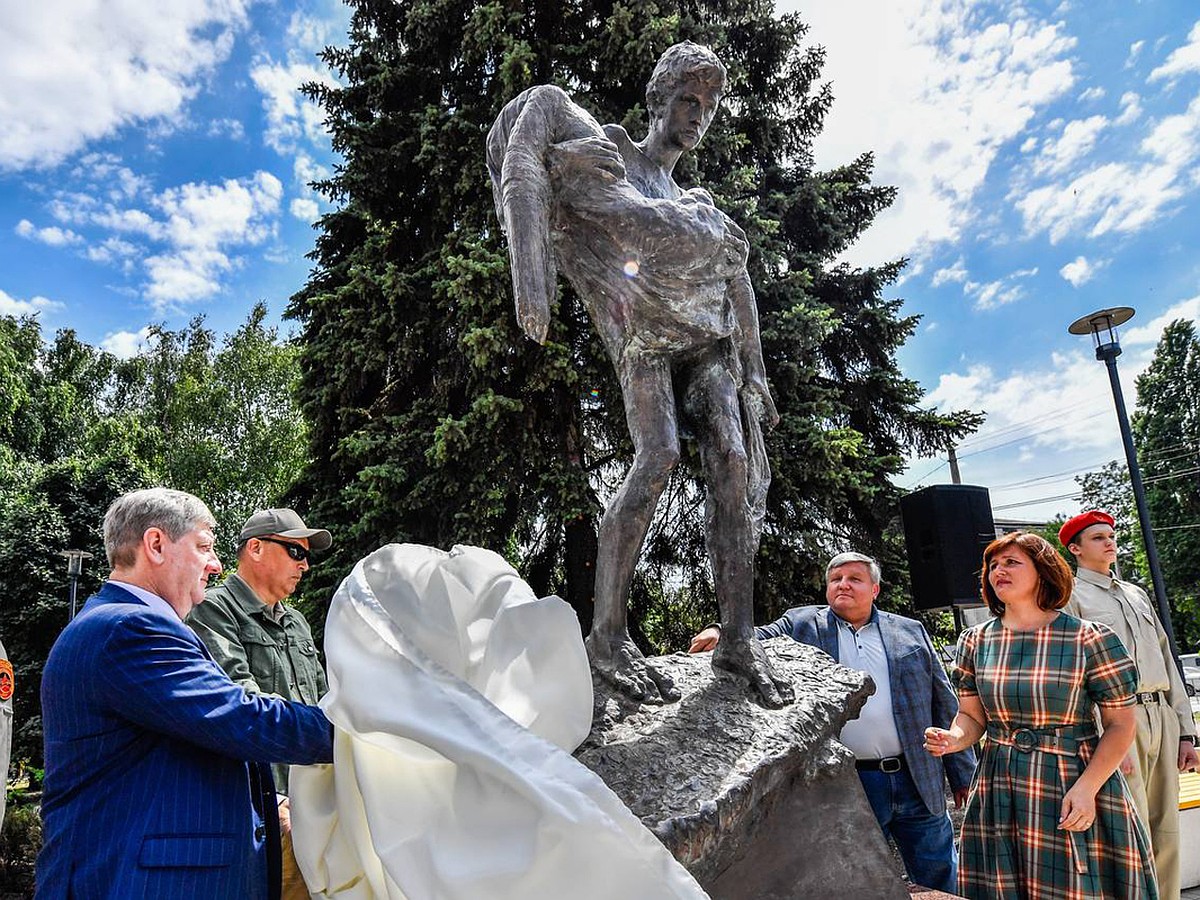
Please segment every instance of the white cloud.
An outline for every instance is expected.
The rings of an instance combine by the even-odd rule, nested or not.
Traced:
[[[326,46],[344,38],[348,22],[346,6],[339,4],[331,7],[323,17],[294,13],[287,29],[286,60],[279,61],[264,53],[256,58],[250,73],[251,79],[261,95],[267,122],[263,135],[264,142],[278,153],[292,158],[296,190],[299,195],[290,206],[291,215],[312,222],[319,209],[318,197],[309,185],[313,181],[328,178],[330,173],[326,167],[316,162],[313,155],[330,156],[330,141],[324,125],[325,110],[301,93],[301,85],[313,82],[336,88],[338,82],[324,64],[313,61],[316,54]]]
[[[319,214],[319,207],[317,202],[309,198],[295,198],[290,203],[289,210],[292,216],[297,219],[304,222],[311,223],[315,221]]]
[[[137,174],[124,164],[120,157],[110,153],[87,153],[81,157],[72,168],[72,178],[94,185],[96,193],[102,194],[115,202],[125,201],[148,193],[151,188],[150,180]]]
[[[200,80],[229,55],[235,33],[246,26],[249,0],[182,0],[154,6],[152,15],[142,3],[68,0],[44,0],[38,3],[5,3],[0,41],[0,170],[53,165],[97,139],[110,136],[125,125],[174,119],[196,91]]]
[[[799,5],[797,0],[783,0],[779,12],[798,10],[810,25],[809,39],[828,48],[824,77],[832,80],[835,101],[815,147],[818,165],[827,167],[845,162],[870,149],[876,153],[876,181],[900,187],[899,197],[847,254],[851,262],[874,263],[901,255],[924,256],[934,244],[959,238],[976,213],[972,205],[1001,147],[1021,135],[1037,112],[1072,89],[1076,80],[1069,55],[1076,42],[1061,25],[1036,17],[1023,5],[986,10],[969,0],[904,0],[883,4],[867,0]]]
[[[1074,260],[1066,264],[1059,270],[1059,274],[1074,287],[1079,287],[1091,280],[1100,269],[1107,265],[1107,261],[1094,262],[1081,255]]]
[[[1128,124],[1136,120],[1141,115],[1142,109],[1139,95],[1133,92],[1125,92],[1120,99],[1120,103],[1121,111],[1114,124],[1121,126]]]
[[[1034,169],[1038,174],[1063,172],[1078,160],[1089,153],[1094,146],[1099,135],[1108,126],[1108,119],[1102,115],[1097,115],[1084,119],[1070,121],[1066,123],[1058,140],[1049,140],[1045,143],[1039,156],[1034,162]]]
[[[107,264],[120,262],[124,270],[129,271],[132,266],[132,258],[138,255],[139,251],[135,245],[116,237],[110,237],[105,239],[98,244],[88,247],[85,256],[92,261]]]
[[[1034,276],[1038,273],[1037,267],[1013,272],[1000,279],[984,283],[966,281],[963,286],[964,295],[974,298],[974,307],[978,310],[987,310],[1010,304],[1022,298],[1025,294],[1025,287],[1015,282]]]
[[[64,304],[41,296],[35,296],[28,300],[23,300],[15,298],[0,289],[0,315],[13,316],[24,316],[33,315],[43,311],[61,309]]]
[[[233,243],[259,244],[270,234],[271,225],[264,217],[279,210],[283,187],[274,175],[261,170],[253,178],[240,180],[228,179],[221,184],[191,183],[162,192],[155,205],[167,215],[167,234],[170,242],[179,247],[207,247]]]
[[[1139,145],[1140,159],[1126,162],[1105,162],[1079,174],[1066,183],[1046,185],[1030,190],[1021,197],[1015,190],[1010,196],[1022,216],[1028,234],[1047,232],[1053,244],[1076,232],[1095,237],[1110,233],[1130,233],[1138,231],[1173,211],[1173,203],[1197,186],[1192,166],[1200,153],[1200,96],[1196,96],[1183,113],[1167,116],[1158,121]]]
[[[225,253],[209,248],[189,248],[149,257],[144,261],[150,279],[145,291],[157,310],[161,310],[174,302],[188,302],[207,298],[219,292],[221,288],[220,277],[233,269],[233,262]]]
[[[1085,348],[1067,353],[1054,353],[1046,365],[1039,368],[1024,366],[1003,374],[986,365],[970,366],[966,372],[942,373],[936,386],[927,396],[926,401],[943,410],[970,408],[987,412],[985,425],[963,445],[963,455],[1007,444],[996,453],[1016,454],[1019,445],[1061,450],[1120,446],[1116,427],[1089,427],[1085,424],[1106,414],[1112,416],[1112,396],[1105,367],[1096,361]],[[1122,381],[1132,387],[1134,376],[1129,365],[1121,370]]]
[[[220,185],[190,184],[168,190],[157,198],[156,205],[168,217],[164,227],[168,251],[147,258],[145,263],[149,277],[146,294],[159,310],[171,302],[199,300],[221,291],[221,276],[233,270],[236,263],[227,252],[232,248],[260,244],[274,234],[283,191],[281,183],[274,175],[261,171],[249,180],[227,180]]]
[[[79,235],[69,229],[64,229],[57,226],[51,226],[40,228],[35,226],[27,219],[21,219],[14,230],[17,235],[23,238],[55,247],[61,247],[81,243],[82,239]]]
[[[931,281],[932,287],[938,287],[951,282],[958,283],[964,283],[968,277],[964,259],[960,256],[951,266],[943,268],[934,273]]]
[[[1173,80],[1183,75],[1194,72],[1200,72],[1200,20],[1192,28],[1188,36],[1188,42],[1172,51],[1164,63],[1151,71],[1148,80],[1152,82],[1158,80]]]
[[[268,145],[282,154],[293,153],[300,142],[319,144],[327,139],[323,123],[325,114],[321,108],[300,93],[300,86],[307,82],[321,82],[335,87],[336,83],[328,72],[309,63],[299,62],[278,63],[264,57],[251,69],[251,78],[263,97],[263,107],[267,117],[267,127],[264,133],[264,140]]]
[[[276,236],[284,186],[272,173],[260,171],[251,176],[214,183],[193,182],[152,194],[136,178],[131,183],[138,206],[124,206],[111,194],[102,198],[86,191],[63,191],[46,206],[58,220],[92,236],[85,254],[88,259],[104,264],[117,264],[128,274],[140,264],[148,277],[141,290],[159,312],[172,303],[185,303],[213,296],[223,289],[224,277],[242,264],[237,252],[249,247],[259,246]],[[84,186],[96,191],[95,182]]]
[[[1089,102],[1101,99],[1107,94],[1102,87],[1097,86],[1093,86],[1082,92],[1079,96],[1080,102]]]
[[[239,142],[245,139],[245,129],[243,124],[240,120],[229,118],[219,118],[209,122],[206,133],[210,137],[226,137]]]
[[[1043,363],[1016,362],[1006,371],[994,365],[964,363],[960,368],[942,373],[925,400],[942,411],[967,408],[986,412],[986,421],[978,433],[965,439],[958,447],[959,464],[966,482],[987,486],[998,514],[1036,521],[1049,519],[1057,513],[1078,511],[1076,478],[1081,472],[1098,469],[1111,459],[1124,459],[1106,367],[1093,357],[1090,338],[1078,337],[1068,352],[1053,352]],[[1132,405],[1137,377],[1146,369],[1165,327],[1176,318],[1200,320],[1200,296],[1181,300],[1145,324],[1121,333],[1124,352],[1118,369],[1126,402]],[[911,460],[904,487],[949,480],[943,460]]]
[[[150,327],[146,326],[136,332],[124,331],[109,332],[100,343],[100,348],[119,358],[124,359],[132,358],[147,347],[151,331]]]
[[[1200,320],[1200,295],[1177,302],[1146,324],[1129,328],[1121,333],[1122,346],[1143,347],[1152,347],[1156,346],[1167,326],[1172,322],[1178,319]]]
[[[1138,40],[1130,45],[1125,67],[1128,68],[1132,66],[1140,56],[1141,52],[1144,48],[1145,44],[1145,40]]]
[[[324,15],[313,15],[294,11],[286,32],[291,46],[291,52],[312,56],[331,44],[342,44],[346,42],[350,18],[348,5],[340,2],[328,3]]]

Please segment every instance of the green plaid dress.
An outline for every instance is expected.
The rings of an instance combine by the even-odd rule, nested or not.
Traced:
[[[1093,706],[1124,707],[1134,704],[1137,670],[1118,637],[1106,626],[1061,614],[1052,622],[1033,632],[1010,631],[996,618],[965,631],[959,639],[952,681],[961,697],[978,696],[988,719],[988,735],[971,790],[962,829],[958,892],[974,900],[1155,900],[1158,896],[1149,844],[1121,774],[1115,772],[1096,794],[1096,821],[1086,832],[1066,832],[1057,827],[1064,795],[1084,769],[1097,744]]]

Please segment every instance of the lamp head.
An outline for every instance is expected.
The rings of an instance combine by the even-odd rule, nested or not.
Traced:
[[[1069,333],[1077,335],[1092,334],[1097,359],[1104,359],[1110,356],[1114,358],[1121,354],[1117,327],[1130,320],[1136,312],[1132,307],[1114,307],[1099,310],[1077,319],[1068,328]]]
[[[92,558],[93,554],[80,550],[65,550],[59,552],[59,555],[65,557],[67,560],[69,576],[77,576],[81,574],[84,560]]]

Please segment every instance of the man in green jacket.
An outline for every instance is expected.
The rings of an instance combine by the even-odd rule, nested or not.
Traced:
[[[264,694],[315,705],[328,688],[308,622],[299,611],[283,602],[292,595],[309,566],[311,552],[327,550],[333,541],[328,530],[308,528],[297,513],[287,508],[259,510],[247,520],[239,535],[236,572],[206,593],[204,602],[196,607],[187,620],[221,667],[249,693]],[[290,811],[287,795],[288,766],[272,766],[280,802],[279,811],[284,843],[284,896],[307,897],[290,846]]]

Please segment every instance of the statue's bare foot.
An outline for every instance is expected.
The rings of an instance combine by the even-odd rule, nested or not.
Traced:
[[[723,634],[714,652],[712,663],[714,668],[748,681],[754,693],[764,706],[775,709],[781,708],[794,702],[794,692],[791,684],[775,676],[762,646],[757,639],[750,637],[739,640]]]
[[[671,678],[648,662],[626,632],[609,639],[592,632],[585,642],[591,664],[601,676],[623,694],[638,701],[655,704],[677,702],[681,696]]]

